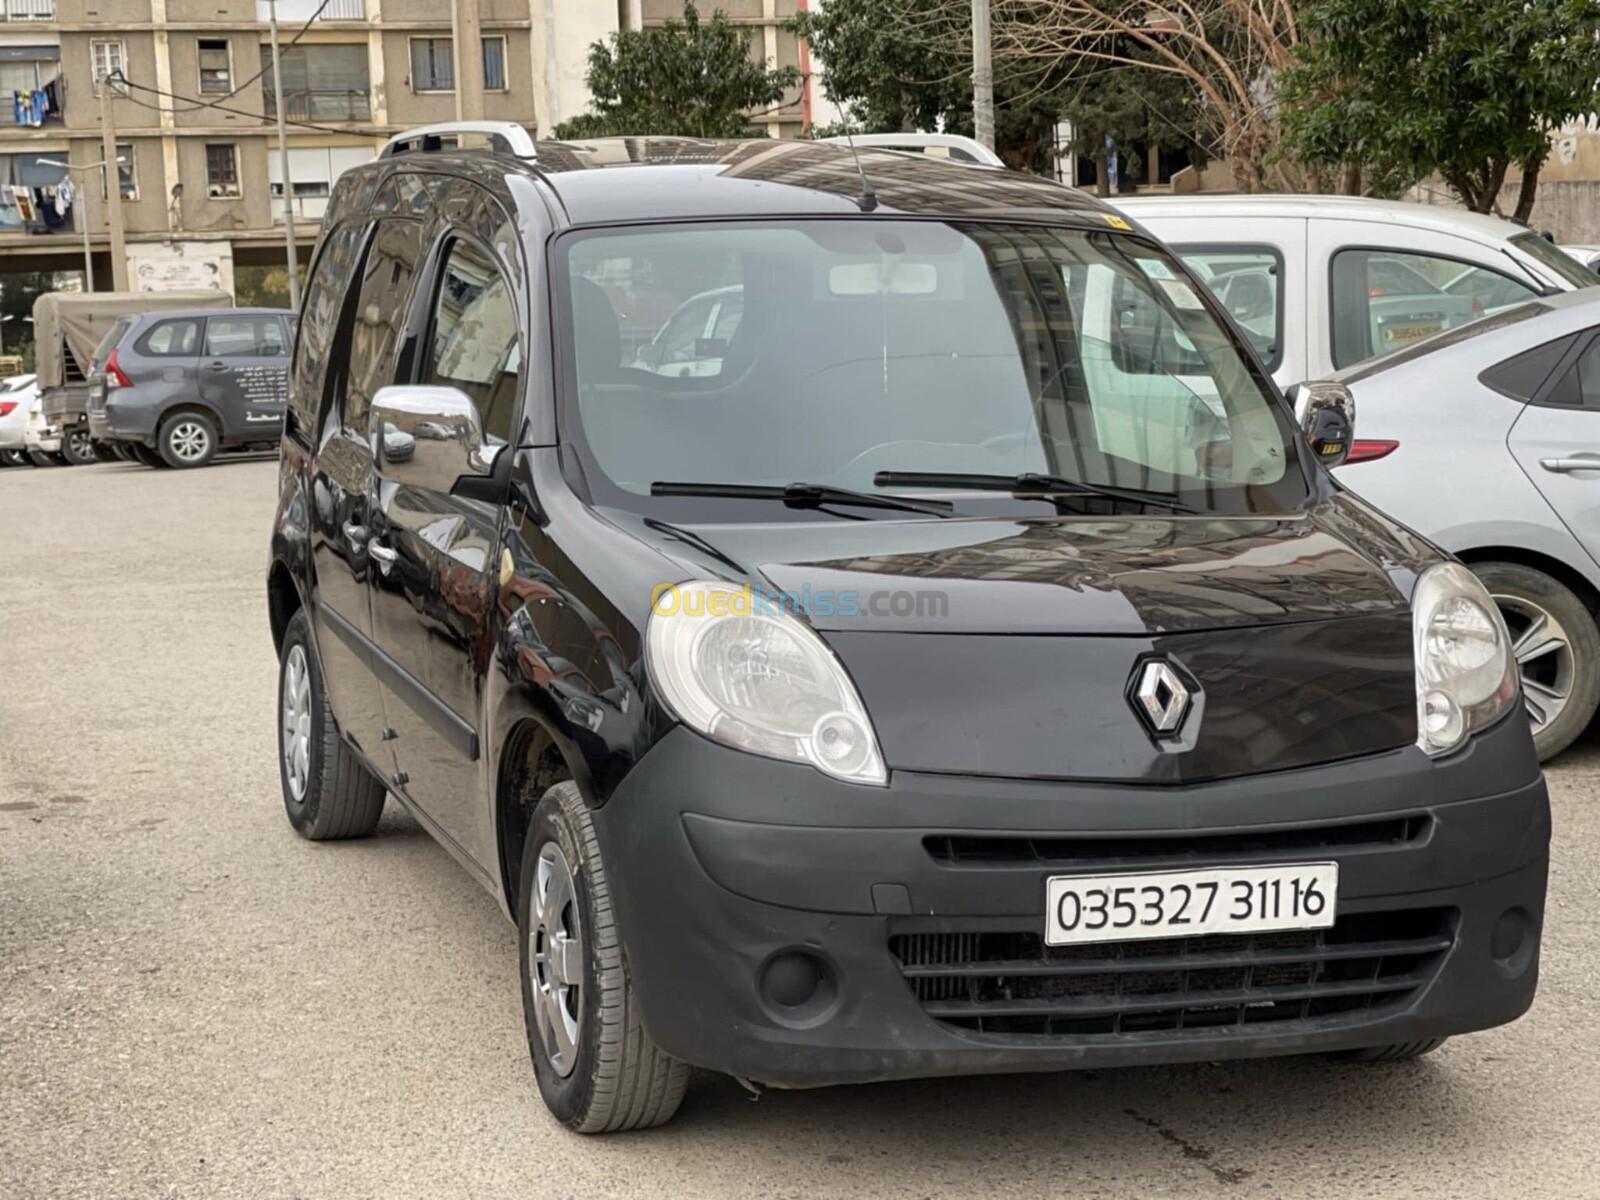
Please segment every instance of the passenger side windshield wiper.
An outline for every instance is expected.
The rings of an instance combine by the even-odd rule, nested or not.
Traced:
[[[651,484],[651,495],[659,497],[717,497],[755,499],[776,499],[795,507],[817,507],[825,505],[849,505],[916,512],[939,517],[953,516],[953,505],[945,501],[917,499],[893,495],[862,492],[826,485],[799,482],[786,485],[768,485],[733,483],[657,481]]]
[[[1167,493],[1122,488],[1030,472],[1011,475],[976,473],[900,471],[879,471],[873,478],[877,486],[917,486],[948,487],[992,491],[1005,491],[1020,495],[1038,495],[1044,498],[1066,494],[1091,495],[1186,513],[1197,513],[1196,509]]]

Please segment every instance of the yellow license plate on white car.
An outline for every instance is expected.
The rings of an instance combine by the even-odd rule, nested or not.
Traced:
[[[1440,331],[1443,326],[1438,324],[1424,324],[1420,325],[1389,326],[1383,329],[1384,341],[1395,344],[1406,344],[1424,339]]]
[[[1115,941],[1331,927],[1335,918],[1339,871],[1335,861],[1302,864],[1081,876],[1055,876],[1046,880],[1045,943],[1050,946]]]

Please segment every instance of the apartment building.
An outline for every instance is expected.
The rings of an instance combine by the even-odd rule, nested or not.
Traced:
[[[83,229],[88,228],[98,288],[112,286],[100,116],[102,87],[114,129],[130,286],[155,288],[219,281],[230,289],[234,265],[280,265],[286,211],[292,212],[303,255],[313,241],[334,180],[343,169],[368,159],[393,131],[457,117],[451,4],[442,0],[278,0],[284,108],[290,121],[288,197],[277,149],[269,44],[269,0],[0,0],[0,253],[5,269],[71,271],[83,264]],[[588,47],[616,30],[629,0],[477,0],[483,117],[520,122],[542,133],[588,106],[584,76]],[[120,73],[127,87],[105,82]]]

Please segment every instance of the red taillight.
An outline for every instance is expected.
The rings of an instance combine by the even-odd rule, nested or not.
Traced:
[[[1376,439],[1354,439],[1345,465],[1375,460],[1384,458],[1398,448],[1400,443],[1396,440]]]
[[[1380,286],[1373,286],[1369,288],[1369,298],[1379,298],[1386,294],[1385,290]]]
[[[113,349],[107,358],[104,369],[107,379],[107,388],[130,387],[131,382],[119,366],[117,351]]]
[[[18,402],[14,401],[0,401],[0,417],[4,417],[10,415],[10,413],[16,409]]]

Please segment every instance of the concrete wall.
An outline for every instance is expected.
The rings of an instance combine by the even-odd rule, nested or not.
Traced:
[[[269,141],[266,136],[220,137],[186,137],[178,141],[179,178],[184,182],[184,193],[180,202],[183,228],[191,231],[229,233],[245,229],[259,229],[270,225],[267,160]],[[240,182],[240,196],[236,198],[211,198],[206,195],[206,146],[212,143],[230,143],[235,146]]]
[[[198,64],[198,43],[200,39],[225,39],[230,43],[232,65],[231,90],[260,70],[259,42],[255,32],[245,33],[175,31],[168,34],[168,41],[173,93],[198,99],[213,99],[238,112],[180,102],[174,105],[174,122],[179,127],[221,127],[236,126],[242,129],[259,128],[263,123],[260,119],[240,114],[266,112],[264,95],[260,80],[255,81],[232,97],[206,96],[200,91]]]

